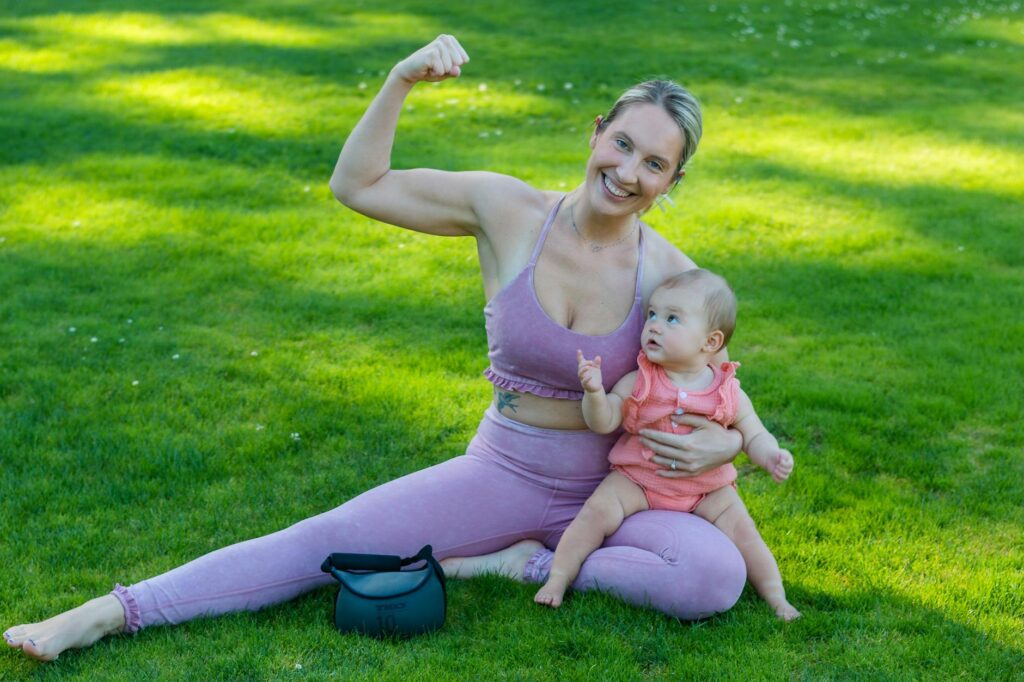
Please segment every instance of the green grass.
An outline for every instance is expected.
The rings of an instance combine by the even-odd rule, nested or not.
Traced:
[[[333,506],[374,485],[461,453],[488,399],[482,292],[472,242],[424,237],[375,224],[336,205],[326,186],[340,145],[394,62],[441,31],[457,35],[473,58],[461,80],[414,91],[400,125],[395,165],[501,170],[547,188],[571,188],[581,180],[590,122],[630,83],[657,74],[682,80],[705,102],[705,138],[672,210],[649,219],[696,261],[729,277],[742,303],[731,352],[762,417],[798,457],[795,476],[783,487],[745,466],[741,489],[805,618],[783,627],[749,589],[731,612],[698,624],[681,623],[598,594],[575,595],[558,613],[533,607],[531,588],[491,578],[450,586],[450,624],[434,636],[398,643],[339,636],[328,625],[328,588],[276,608],[110,638],[46,666],[0,651],[0,679],[198,678],[517,679],[765,678],[1020,679],[1024,658],[1024,400],[1024,209],[1024,16],[1018,3],[944,0],[878,4],[845,0],[639,4],[355,2],[2,2],[0,28],[0,626],[41,619],[123,583],[136,582],[219,546],[275,530]]]

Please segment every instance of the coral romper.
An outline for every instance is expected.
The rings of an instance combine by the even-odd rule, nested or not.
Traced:
[[[651,363],[641,351],[637,360],[639,367],[633,391],[624,404],[623,433],[609,454],[612,469],[620,472],[643,489],[651,509],[692,512],[707,493],[735,482],[738,473],[731,462],[693,477],[679,478],[665,478],[656,474],[663,467],[650,461],[654,453],[642,445],[638,434],[642,428],[686,434],[693,430],[691,426],[673,424],[669,416],[676,413],[699,414],[728,427],[735,419],[738,407],[739,382],[735,375],[739,363],[725,362],[719,367],[711,366],[715,376],[710,386],[700,391],[685,391],[674,385],[661,366]]]

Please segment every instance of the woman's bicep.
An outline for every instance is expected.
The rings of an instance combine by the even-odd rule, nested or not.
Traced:
[[[517,181],[506,176],[479,171],[453,172],[430,169],[411,169],[407,170],[390,170],[373,184],[352,193],[335,192],[339,200],[351,209],[376,220],[416,231],[443,236],[479,236],[481,232],[481,218],[478,208],[485,202],[488,195],[500,193],[502,185]]]

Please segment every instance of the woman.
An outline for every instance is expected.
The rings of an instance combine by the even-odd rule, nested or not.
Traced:
[[[457,77],[468,56],[453,36],[443,35],[397,64],[345,144],[330,184],[340,202],[375,219],[425,233],[476,238],[488,304],[485,310],[495,397],[465,455],[378,487],[335,509],[268,536],[226,547],[151,579],[125,587],[43,622],[13,627],[4,633],[8,644],[39,660],[51,660],[66,648],[87,646],[110,633],[280,603],[333,580],[319,570],[324,556],[335,551],[410,555],[429,541],[453,578],[492,570],[522,580],[543,582],[558,538],[608,470],[606,456],[616,436],[587,432],[581,413],[575,351],[609,358],[603,368],[609,387],[634,367],[614,366],[615,359],[637,357],[644,302],[660,280],[696,265],[638,218],[681,179],[685,162],[695,152],[701,129],[699,108],[688,92],[666,81],[647,83],[626,93],[606,117],[597,118],[584,183],[568,195],[538,190],[514,178],[485,172],[452,173],[426,169],[390,171],[391,148],[403,101],[415,83]],[[687,620],[731,608],[746,580],[742,560],[732,543],[711,525],[686,513],[652,511],[635,514],[583,564],[575,589],[599,588]],[[677,417],[696,429],[688,436],[645,431],[645,442],[668,477],[692,475],[730,461],[740,449],[740,435],[698,417]]]

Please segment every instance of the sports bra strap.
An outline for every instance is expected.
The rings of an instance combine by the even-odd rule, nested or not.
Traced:
[[[562,196],[552,209],[547,218],[542,228],[529,262],[530,267],[534,267],[555,217],[567,195]]]
[[[635,291],[635,298],[639,300],[642,296],[642,284],[644,272],[645,240],[644,236],[645,232],[644,226],[641,222],[639,229],[638,265],[637,269]],[[643,316],[646,316],[646,311],[641,311]]]

